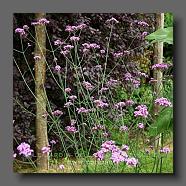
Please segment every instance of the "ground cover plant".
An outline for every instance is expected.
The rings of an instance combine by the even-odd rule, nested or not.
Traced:
[[[168,43],[164,33],[163,40],[159,40],[161,32],[157,29],[165,22],[166,30],[171,30],[172,14],[144,14],[140,13],[132,14],[128,13],[118,14],[53,14],[37,13],[35,14],[14,14],[13,72],[14,78],[13,107],[14,111],[13,126],[14,135],[13,144],[13,168],[15,172],[24,173],[173,173],[173,72],[172,39],[169,33]]]

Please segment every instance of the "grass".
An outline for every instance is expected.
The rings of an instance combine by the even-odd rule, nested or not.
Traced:
[[[162,156],[162,167],[160,172],[160,166],[156,167],[155,165],[154,167],[154,159],[153,152],[145,156],[142,152],[140,159],[139,157],[140,165],[140,166],[136,168],[132,168],[128,167],[123,163],[118,164],[120,165],[115,165],[110,161],[108,157],[103,161],[97,161],[91,157],[87,157],[86,159],[78,159],[74,160],[66,159],[60,159],[53,161],[51,161],[50,165],[50,169],[41,173],[173,173],[173,154],[172,152],[166,155],[159,156],[159,163]],[[15,160],[13,170],[14,168],[14,172],[21,173],[38,173],[38,171],[32,168],[31,165],[27,164],[20,164],[19,162],[19,166],[16,162],[18,160]],[[65,168],[64,170],[60,170],[59,167],[60,164],[64,164]]]

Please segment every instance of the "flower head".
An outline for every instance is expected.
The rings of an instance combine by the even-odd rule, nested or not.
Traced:
[[[71,133],[76,133],[77,131],[76,127],[71,125],[72,126],[67,126],[65,127],[66,131],[70,132]]]
[[[64,170],[65,167],[62,163],[60,166],[59,164],[59,168],[62,170]]]
[[[52,144],[56,144],[56,141],[55,140],[51,140],[50,143]]]
[[[157,98],[155,101],[155,104],[166,107],[171,107],[172,106],[171,102],[166,98],[162,97],[161,98]]]
[[[138,128],[143,129],[144,128],[144,124],[143,123],[139,123],[138,126]]]
[[[79,37],[73,36],[69,38],[71,39],[69,40],[74,41],[79,41],[81,39]]]
[[[17,28],[15,29],[15,33],[21,34],[19,35],[22,37],[26,36],[26,33],[24,29],[22,28]]]
[[[152,69],[163,70],[168,69],[169,65],[168,67],[168,64],[164,63],[158,63],[160,64],[156,64],[152,65]]]
[[[72,92],[71,91],[71,88],[65,88],[65,92],[68,93]]]
[[[140,105],[136,107],[137,111],[134,111],[134,116],[137,117],[141,116],[142,117],[147,118],[148,114],[149,114],[147,108],[147,106],[145,105]]]
[[[56,73],[57,71],[58,73],[61,72],[61,66],[57,65],[56,65],[54,69]]]
[[[124,125],[122,126],[121,126],[119,130],[122,132],[124,132],[128,131],[128,127]]]
[[[52,115],[57,116],[59,116],[63,114],[63,112],[59,110],[56,110],[52,112]]]
[[[162,147],[164,148],[160,149],[160,152],[163,153],[167,154],[170,153],[170,148],[166,147]]]
[[[31,155],[33,151],[30,147],[30,145],[24,142],[22,142],[17,148],[18,152],[19,150],[19,155],[24,155],[26,157],[31,156]]]
[[[51,150],[49,146],[45,146],[47,147],[42,147],[41,151],[43,154],[48,153],[52,152],[51,151]]]
[[[136,167],[138,163],[138,159],[137,159],[133,157],[131,158],[126,159],[126,164],[130,167]]]

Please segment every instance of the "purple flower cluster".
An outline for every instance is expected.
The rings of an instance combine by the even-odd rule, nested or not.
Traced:
[[[42,147],[41,151],[43,154],[47,153],[47,154],[51,152],[50,145],[49,146],[43,147]]]
[[[102,87],[100,90],[101,93],[106,91],[110,88],[104,87]]]
[[[138,25],[145,26],[149,26],[149,24],[144,21],[138,21]]]
[[[59,116],[63,114],[63,112],[59,110],[56,110],[52,112],[52,115],[57,116]]]
[[[124,125],[119,128],[119,129],[121,132],[125,132],[128,131],[128,127]]]
[[[60,166],[59,164],[59,168],[62,170],[64,170],[65,167],[62,163]]]
[[[70,50],[74,48],[74,46],[70,45],[66,45],[62,48],[64,48],[64,50]]]
[[[172,107],[172,104],[171,103],[167,98],[161,97],[162,98],[158,98],[155,100],[155,104],[166,107]]]
[[[156,64],[152,65],[152,69],[164,70],[169,68],[169,65],[165,63],[158,63],[160,64]]]
[[[134,103],[134,101],[132,100],[126,100],[125,102],[126,106],[132,106]]]
[[[83,113],[88,113],[93,110],[89,109],[87,109],[83,107],[78,108],[76,109],[78,113],[78,114]]]
[[[21,37],[24,37],[26,34],[25,30],[22,28],[16,28],[15,30],[15,34],[16,33],[20,34]]]
[[[50,142],[51,144],[55,144],[58,143],[54,140],[51,140]]]
[[[75,120],[71,120],[70,126],[66,126],[65,128],[67,132],[68,131],[70,133],[76,133],[77,131],[76,127],[74,126],[76,122]]]
[[[59,39],[58,39],[54,41],[54,45],[59,46],[60,46],[64,43]]]
[[[144,128],[144,124],[143,123],[139,123],[138,126],[138,128],[143,129]]]
[[[160,152],[163,153],[167,154],[170,153],[170,148],[166,147],[162,147],[164,148],[160,149]]]
[[[30,145],[24,142],[22,142],[17,148],[18,152],[19,150],[19,155],[25,155],[23,156],[27,157],[31,156],[33,151],[30,147]]]
[[[92,90],[94,87],[95,86],[91,85],[92,84],[86,81],[82,81],[84,82],[82,84],[84,88],[88,90]]]
[[[76,101],[74,100],[77,99],[77,96],[73,95],[71,95],[70,97],[69,95],[69,99],[72,101]]]
[[[108,103],[106,103],[101,100],[94,100],[93,102],[95,103],[96,107],[100,108],[104,108],[109,106]]]
[[[117,103],[113,106],[117,109],[121,109],[125,106],[126,106],[125,102],[119,102]]]
[[[135,108],[136,109],[138,110],[136,111],[134,111],[134,116],[136,117],[140,116],[146,118],[147,118],[148,114],[149,114],[147,108],[147,106],[145,105],[140,105]]]
[[[79,30],[83,30],[82,29],[86,28],[86,24],[83,23],[77,26],[68,26],[70,25],[66,26],[66,27],[65,31],[70,32],[75,32]]]
[[[110,159],[111,159],[113,163],[118,164],[121,162],[125,162],[129,167],[134,167],[138,164],[138,160],[133,157],[131,158],[129,158],[127,153],[125,152],[130,149],[129,148],[126,144],[125,146],[125,150],[123,145],[121,148],[121,149],[117,146],[116,146],[114,141],[110,140],[112,141],[108,141],[104,142],[101,146],[101,149],[92,155],[96,158],[96,159],[101,161],[102,160],[104,159],[106,153],[110,153],[111,154]]]
[[[138,159],[137,159],[133,157],[131,158],[126,159],[126,164],[130,167],[136,167],[138,163]]]
[[[117,52],[113,53],[114,58],[117,58],[115,59],[120,58],[124,56],[128,56],[130,53],[130,51],[126,50],[122,52]]]
[[[146,31],[142,33],[141,36],[144,37],[148,35],[148,31],[147,33]]]
[[[76,127],[74,126],[67,126],[65,127],[66,131],[67,131],[71,133],[76,133],[77,131]]]
[[[42,18],[40,19],[36,22],[32,22],[31,25],[42,25],[49,24],[50,20],[49,22],[46,18]]]
[[[57,65],[56,65],[54,69],[55,72],[60,73],[61,71],[61,66]]]
[[[117,58],[123,57],[123,52],[119,52],[117,53],[113,53],[113,55],[116,59]]]
[[[108,82],[107,80],[107,84],[106,82],[107,87],[112,88],[116,87],[119,83],[119,81],[111,78]]]
[[[84,48],[85,49],[100,49],[100,45],[99,45],[95,43],[89,43],[91,44],[87,43],[83,43],[82,45]]]
[[[72,92],[71,91],[71,88],[65,88],[65,92],[68,93]]]
[[[64,107],[68,108],[74,104],[70,101],[69,101],[65,103],[64,106]]]
[[[105,130],[105,126],[103,125],[98,124],[96,125],[93,127],[92,126],[92,130],[96,131],[99,130]]]
[[[140,85],[140,81],[134,78],[131,74],[132,73],[127,72],[124,76],[124,80],[129,81],[131,82],[133,87],[136,88],[138,88]]]
[[[80,40],[80,37],[73,36],[71,37],[70,38],[71,41],[75,41],[76,42]]]

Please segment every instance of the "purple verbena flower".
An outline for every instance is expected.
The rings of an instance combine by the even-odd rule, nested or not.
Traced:
[[[162,98],[158,98],[155,100],[155,104],[166,107],[172,107],[172,104],[171,103],[167,98],[161,97]]]
[[[135,108],[136,109],[138,110],[136,111],[134,111],[134,116],[136,117],[140,116],[146,118],[147,118],[148,114],[149,114],[147,108],[147,106],[145,105],[140,105]]]
[[[24,30],[28,30],[29,29],[28,25],[24,25],[23,28]]]
[[[65,51],[66,50],[70,50],[74,48],[75,47],[71,45],[67,45],[63,47]]]
[[[124,132],[128,131],[128,127],[124,125],[122,126],[121,126],[119,130],[122,132]]]
[[[65,103],[64,106],[65,107],[67,108],[73,105],[74,104],[70,101],[69,101]]]
[[[80,40],[80,37],[73,36],[71,37],[70,38],[71,41],[75,41],[75,42]]]
[[[117,109],[121,109],[126,105],[125,102],[119,102],[117,103],[113,106]]]
[[[72,133],[76,133],[77,131],[76,127],[74,126],[66,126],[65,128],[68,132]]]
[[[101,108],[108,107],[109,106],[108,103],[106,103],[101,100],[94,100],[93,102],[95,103],[96,107]]]
[[[72,92],[71,91],[71,88],[65,88],[65,92],[68,93]]]
[[[126,101],[125,102],[126,106],[131,106],[135,103],[134,102],[133,100],[128,100]]]
[[[73,95],[68,97],[70,98],[69,99],[73,101],[75,101],[76,98],[77,100],[77,96]]]
[[[164,148],[160,149],[160,152],[163,153],[167,154],[170,153],[170,148],[166,147],[162,147]]]
[[[138,128],[143,129],[144,128],[144,124],[143,123],[139,123],[138,126]]]
[[[101,149],[100,151],[98,151],[92,155],[98,160],[100,160],[100,161],[104,159],[104,153]]]
[[[82,113],[86,113],[90,112],[90,109],[87,109],[83,107],[75,109],[78,111],[78,114]]]
[[[59,110],[56,110],[52,112],[52,115],[57,116],[59,116],[63,114],[63,112]]]
[[[31,155],[33,151],[34,150],[30,149],[30,145],[24,142],[22,142],[17,148],[18,152],[19,150],[19,155],[24,155],[26,157],[31,156]]]
[[[56,144],[56,141],[55,140],[51,140],[50,143],[52,144]]]
[[[60,46],[64,43],[60,40],[58,39],[54,41],[54,45],[59,46]]]
[[[92,84],[86,81],[82,81],[84,82],[82,84],[84,88],[88,90],[92,90],[94,87],[95,86],[91,85]]]
[[[59,168],[62,170],[64,170],[65,167],[62,163],[60,166],[59,164]]]
[[[42,18],[38,20],[38,23],[41,25],[49,24],[50,20],[49,22],[46,18]]]
[[[131,158],[126,159],[126,164],[130,167],[136,167],[138,163],[138,159],[137,159],[133,157]]]
[[[154,69],[163,70],[168,69],[169,65],[168,67],[168,64],[164,63],[158,63],[160,64],[156,64],[152,65],[152,69]]]
[[[47,147],[42,147],[41,151],[43,154],[48,153],[52,152],[51,151],[51,150],[49,146],[45,146]]]
[[[138,21],[138,25],[145,26],[149,26],[149,24],[144,21]]]
[[[54,69],[56,73],[57,71],[58,73],[61,72],[61,66],[57,65],[56,65]]]

